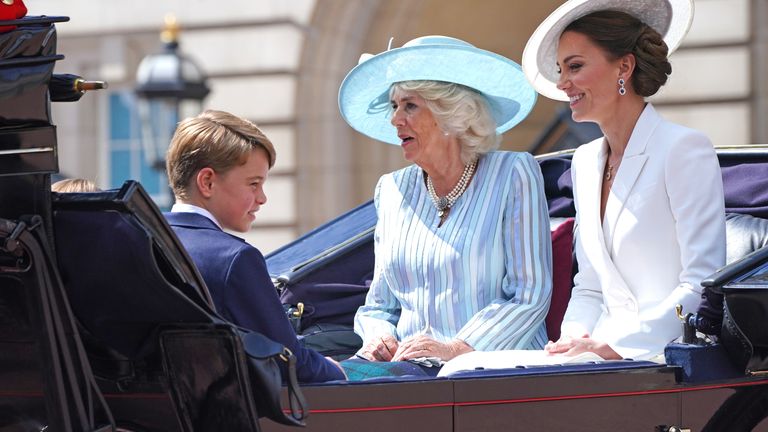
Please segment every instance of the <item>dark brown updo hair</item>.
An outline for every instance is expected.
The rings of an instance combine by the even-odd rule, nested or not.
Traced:
[[[567,26],[563,32],[572,31],[586,36],[616,59],[630,53],[635,55],[636,65],[630,83],[635,92],[640,96],[647,97],[655,94],[661,86],[665,84],[672,69],[667,59],[668,47],[659,33],[654,29],[630,14],[624,12],[608,10],[603,10],[589,14],[574,21]]]

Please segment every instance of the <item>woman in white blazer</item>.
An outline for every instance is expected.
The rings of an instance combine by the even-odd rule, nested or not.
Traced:
[[[596,121],[605,136],[578,148],[572,160],[572,174],[576,212],[576,253],[579,269],[558,341],[548,343],[545,349],[552,354],[575,355],[589,350],[606,359],[652,359],[663,353],[664,346],[681,334],[674,306],[680,303],[685,311],[694,312],[701,299],[701,280],[725,264],[725,232],[723,190],[718,160],[711,143],[705,134],[665,121],[644,98],[655,94],[671,72],[668,53],[678,46],[692,19],[692,0],[657,0],[646,2],[611,0],[571,0],[554,12],[532,36],[522,60],[525,72],[538,91],[546,96],[569,101],[574,121]]]

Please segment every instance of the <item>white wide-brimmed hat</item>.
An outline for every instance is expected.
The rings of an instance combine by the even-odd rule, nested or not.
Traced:
[[[568,101],[567,95],[556,87],[559,76],[557,69],[557,51],[560,35],[570,23],[590,13],[602,10],[612,10],[625,12],[637,18],[660,33],[669,48],[669,54],[677,49],[690,28],[693,18],[694,7],[693,0],[569,0],[554,11],[542,22],[529,39],[523,52],[522,66],[528,80],[540,94],[555,100]]]
[[[373,56],[364,53],[359,64],[349,72],[340,86],[338,103],[342,117],[354,129],[374,139],[396,145],[402,144],[390,122],[391,114],[389,92],[391,85],[398,82],[416,80],[442,81],[464,85],[477,91],[486,97],[497,126],[496,131],[500,134],[510,129],[524,119],[530,112],[535,103],[537,95],[524,76],[521,67],[513,61],[495,53],[477,48],[459,39],[443,36],[425,36],[410,41],[399,48],[391,49]]]

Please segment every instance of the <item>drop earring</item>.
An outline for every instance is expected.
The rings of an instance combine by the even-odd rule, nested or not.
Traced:
[[[622,96],[626,94],[625,81],[622,77],[618,81],[619,86],[618,93]]]

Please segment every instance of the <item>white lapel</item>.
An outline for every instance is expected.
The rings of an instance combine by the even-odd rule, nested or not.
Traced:
[[[645,153],[648,142],[659,123],[661,119],[651,104],[647,104],[636,124],[631,135],[626,149],[607,200],[604,222],[607,226],[606,232],[608,237],[606,243],[609,247],[609,251],[613,249],[612,245],[617,222],[648,157]]]
[[[580,161],[576,174],[579,178],[575,180],[579,185],[578,205],[579,219],[579,225],[578,230],[584,246],[584,250],[598,275],[603,279],[607,274],[616,272],[606,247],[600,214],[600,207],[601,191],[603,180],[603,172],[607,155],[607,147],[604,137],[590,144],[598,144],[597,151],[590,154],[584,154]],[[606,286],[607,280],[602,280],[601,285]]]
[[[591,164],[585,172],[578,175],[583,175],[582,183],[587,193],[582,202],[586,205],[580,205],[579,211],[582,213],[580,217],[580,224],[583,224],[589,233],[591,239],[598,239],[600,244],[604,247],[605,243],[601,223],[600,210],[601,202],[600,202],[603,178],[603,169],[605,165],[607,156],[607,147],[604,137],[599,140],[599,148],[596,156],[588,159]]]
[[[615,306],[627,304],[626,300],[635,298],[613,261],[609,252],[616,223],[635,183],[638,178],[647,159],[644,153],[647,142],[661,119],[649,103],[638,120],[629,142],[606,205],[605,220],[608,224],[609,242],[605,238],[600,213],[601,190],[607,153],[607,146],[603,138],[600,142],[601,146],[594,156],[586,155],[579,169],[585,168],[583,172],[576,172],[584,192],[580,196],[579,215],[579,231],[584,243],[584,248],[603,288],[604,298],[609,310],[613,310]],[[598,239],[595,244],[593,239]]]

